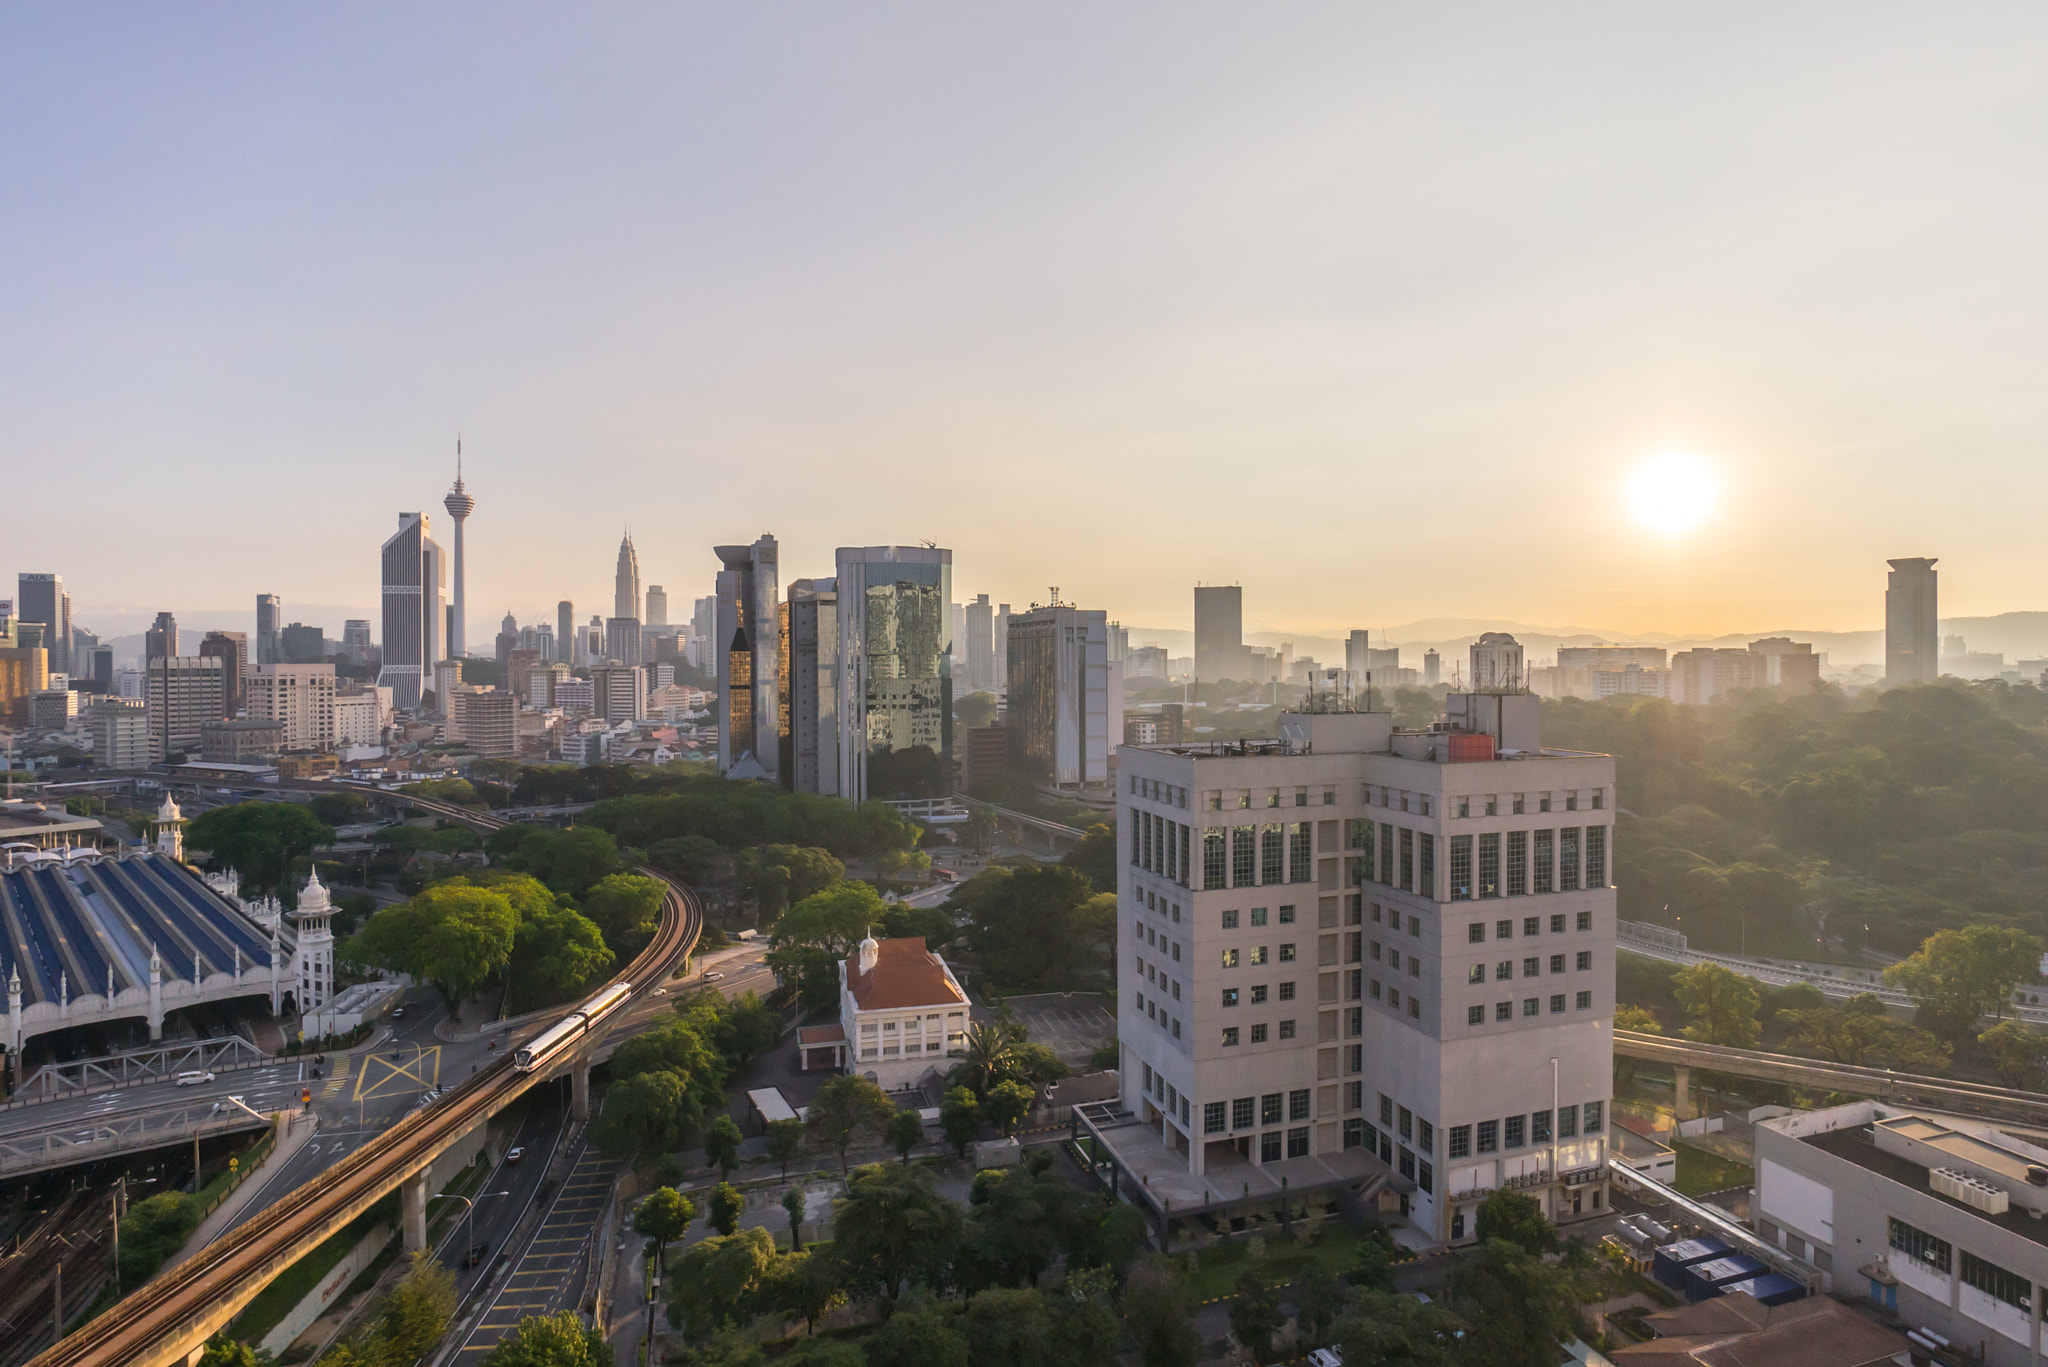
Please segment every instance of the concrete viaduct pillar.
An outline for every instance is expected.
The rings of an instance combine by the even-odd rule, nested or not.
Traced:
[[[427,1248],[427,1232],[426,1219],[428,1174],[423,1172],[401,1185],[401,1221],[403,1236],[403,1249],[408,1254]]]
[[[576,1061],[570,1069],[572,1116],[577,1121],[587,1121],[590,1116],[589,1086],[591,1065],[587,1057]]]
[[[1680,1064],[1674,1066],[1675,1108],[1676,1116],[1681,1121],[1691,1118],[1688,1113],[1690,1108],[1690,1065]]]

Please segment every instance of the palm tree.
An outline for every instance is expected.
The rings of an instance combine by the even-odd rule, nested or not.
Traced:
[[[994,1020],[971,1023],[965,1035],[964,1052],[950,1079],[954,1083],[967,1086],[980,1099],[985,1099],[991,1088],[1018,1075],[1021,1070],[1019,1047],[1026,1039],[1025,1030],[1005,1012]]]

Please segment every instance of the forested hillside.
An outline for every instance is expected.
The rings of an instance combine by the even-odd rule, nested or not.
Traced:
[[[1545,702],[1543,722],[1546,746],[1604,751],[1617,756],[1619,824],[1615,842],[1615,878],[1622,917],[1678,925],[1698,948],[1734,949],[1745,935],[1751,952],[1812,953],[1820,931],[1842,949],[1868,943],[1904,955],[1937,930],[1990,920],[2048,934],[2048,694],[2029,686],[1948,681],[1935,686],[1865,693],[1852,700],[1827,685],[1801,697],[1759,691],[1701,708],[1645,699]]]

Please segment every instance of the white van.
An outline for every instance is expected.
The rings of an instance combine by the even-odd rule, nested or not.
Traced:
[[[201,1085],[215,1081],[215,1074],[210,1071],[193,1070],[181,1072],[175,1076],[175,1085],[181,1087],[195,1085]]]

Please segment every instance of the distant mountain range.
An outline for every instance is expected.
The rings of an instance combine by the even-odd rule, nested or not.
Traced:
[[[1372,631],[1372,643],[1377,647],[1399,645],[1404,666],[1420,667],[1424,652],[1434,648],[1444,657],[1446,678],[1453,660],[1463,661],[1473,640],[1486,631],[1506,631],[1517,637],[1531,663],[1553,658],[1560,645],[1629,644],[1662,645],[1674,651],[1696,648],[1740,647],[1755,639],[1778,636],[1812,644],[1816,651],[1826,653],[1830,667],[1845,671],[1863,664],[1883,664],[1884,632],[1880,629],[1844,632],[1781,627],[1713,636],[1650,632],[1625,632],[1576,626],[1540,626],[1510,621],[1434,617]],[[1939,624],[1942,635],[1962,635],[1969,650],[2001,653],[2008,662],[2048,658],[2048,611],[2016,611],[1992,616],[1945,619]],[[1247,642],[1267,649],[1291,642],[1296,658],[1306,655],[1329,667],[1343,665],[1344,638],[1295,633],[1247,632]],[[1134,626],[1128,629],[1132,645],[1163,646],[1176,656],[1192,653],[1192,631]]]

